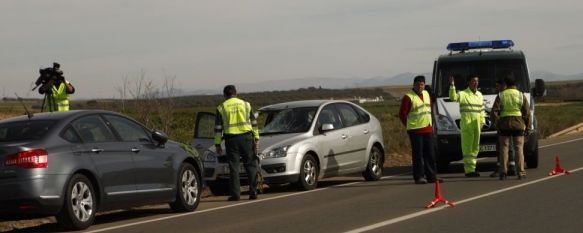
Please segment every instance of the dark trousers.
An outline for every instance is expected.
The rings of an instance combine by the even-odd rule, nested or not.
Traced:
[[[413,177],[416,181],[422,178],[425,178],[430,181],[434,181],[436,178],[436,163],[435,158],[432,138],[431,133],[419,134],[412,133],[408,133],[411,142],[412,152],[413,173]]]
[[[240,171],[240,162],[243,162],[248,178],[250,189],[250,194],[257,194],[257,182],[256,178],[257,170],[258,160],[253,151],[253,145],[254,141],[253,136],[249,133],[238,135],[230,135],[225,137],[226,154],[229,162],[230,174],[230,179],[229,184],[231,197],[240,197],[240,179],[239,175]]]

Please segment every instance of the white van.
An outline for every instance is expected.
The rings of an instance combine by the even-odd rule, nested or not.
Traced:
[[[538,140],[537,121],[535,115],[534,97],[542,96],[545,92],[543,80],[537,78],[535,87],[531,89],[531,81],[525,56],[522,51],[512,49],[515,43],[511,40],[497,40],[495,41],[481,41],[450,43],[447,47],[448,53],[440,56],[435,60],[434,65],[432,79],[433,110],[434,134],[438,170],[447,171],[451,162],[461,160],[462,158],[460,132],[460,120],[459,103],[449,100],[449,77],[453,76],[455,80],[456,90],[463,90],[468,87],[466,79],[468,75],[477,75],[479,79],[479,89],[483,94],[486,111],[486,123],[482,129],[480,140],[480,152],[477,157],[494,157],[498,155],[497,131],[489,118],[492,106],[498,92],[495,84],[497,79],[512,72],[517,82],[517,88],[524,93],[529,101],[531,112],[532,124],[526,128],[531,132],[525,139],[524,149],[526,168],[536,168],[538,164]]]

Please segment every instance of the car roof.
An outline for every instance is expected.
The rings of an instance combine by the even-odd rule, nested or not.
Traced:
[[[340,102],[344,102],[348,103],[347,101],[337,100],[303,100],[299,101],[294,101],[275,104],[265,106],[259,109],[259,111],[267,111],[284,109],[288,108],[309,107],[318,107],[325,104],[332,103]]]
[[[94,113],[104,113],[119,114],[111,111],[101,110],[70,110],[72,111],[49,112],[33,113],[30,120],[59,120],[71,117],[89,114]],[[19,121],[28,120],[28,115],[22,115],[2,120],[1,122],[6,122]]]

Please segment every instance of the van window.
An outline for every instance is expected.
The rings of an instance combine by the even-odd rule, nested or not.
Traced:
[[[455,78],[455,82],[456,90],[460,91],[467,88],[467,77],[473,74],[479,76],[479,89],[484,95],[495,94],[499,93],[497,92],[495,83],[498,78],[502,78],[508,74],[513,75],[516,81],[518,90],[524,92],[528,92],[529,86],[525,63],[521,60],[498,60],[494,61],[472,61],[456,62],[440,63],[438,69],[435,84],[433,84],[437,97],[447,97],[449,94],[449,77],[452,76]]]

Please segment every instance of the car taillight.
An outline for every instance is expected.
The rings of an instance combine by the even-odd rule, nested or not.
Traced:
[[[44,168],[48,167],[48,154],[46,150],[42,149],[32,149],[30,150],[22,151],[15,154],[6,156],[4,163],[5,166],[18,166],[24,168]]]

